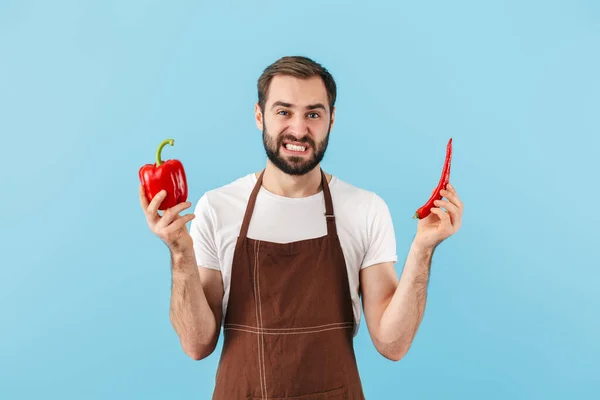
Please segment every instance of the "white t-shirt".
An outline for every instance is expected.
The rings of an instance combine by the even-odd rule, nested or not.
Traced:
[[[359,270],[383,262],[397,262],[395,234],[391,216],[386,203],[375,193],[358,188],[333,176],[329,184],[334,210],[337,231],[346,263],[356,325],[353,335],[357,334],[361,316],[361,308],[359,290]],[[221,271],[224,289],[223,317],[226,313],[229,294],[233,254],[250,195],[257,181],[256,175],[251,173],[219,188],[208,191],[199,199],[194,211],[196,218],[191,222],[190,233],[194,243],[194,249],[198,266]],[[248,237],[252,239],[284,243],[319,237],[327,235],[327,225],[324,217],[325,207],[323,192],[304,198],[288,198],[271,193],[263,187],[259,192],[248,230]]]

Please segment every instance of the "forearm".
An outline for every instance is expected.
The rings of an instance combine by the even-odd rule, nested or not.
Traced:
[[[204,358],[213,351],[217,327],[215,318],[203,289],[193,250],[182,254],[172,254],[171,258],[172,274],[172,287],[170,311],[171,322],[180,339],[184,352],[194,359]]]
[[[400,279],[396,289],[380,320],[379,331],[380,335],[379,340],[394,354],[400,354],[399,357],[403,356],[408,350],[415,336],[424,314],[431,263],[434,249],[422,248],[413,242],[411,247]]]

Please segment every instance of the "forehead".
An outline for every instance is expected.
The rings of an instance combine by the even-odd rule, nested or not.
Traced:
[[[325,86],[321,78],[317,76],[305,79],[282,75],[278,75],[272,78],[269,90],[267,102],[267,106],[276,101],[282,101],[299,106],[318,103],[328,104],[328,98]]]

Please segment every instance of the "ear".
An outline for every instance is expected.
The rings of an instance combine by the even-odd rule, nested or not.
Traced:
[[[335,105],[332,110],[330,124],[330,129],[332,129],[335,121],[335,112],[336,110]]]
[[[263,130],[263,119],[264,117],[262,113],[259,105],[258,102],[255,105],[255,120],[257,128],[261,131]]]

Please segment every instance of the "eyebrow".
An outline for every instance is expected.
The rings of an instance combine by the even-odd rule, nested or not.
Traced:
[[[326,107],[321,103],[317,103],[315,104],[311,104],[306,106],[306,110],[322,109],[326,112]],[[278,106],[282,106],[284,107],[291,108],[294,106],[290,103],[288,103],[281,101],[277,101],[272,105],[272,109]]]

